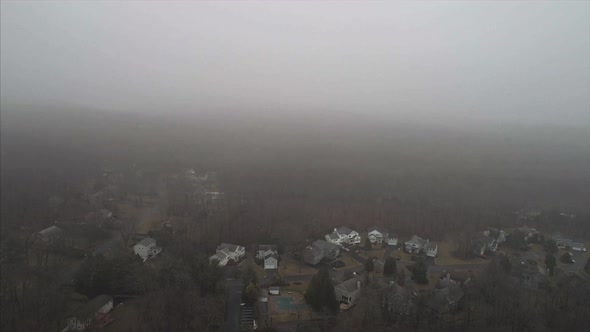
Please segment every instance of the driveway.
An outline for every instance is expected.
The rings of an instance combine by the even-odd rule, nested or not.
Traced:
[[[231,266],[226,268],[226,286],[228,299],[227,302],[226,314],[223,331],[230,332],[240,332],[240,312],[241,308],[240,304],[242,303],[241,298],[243,286],[241,278],[234,279],[236,266]]]

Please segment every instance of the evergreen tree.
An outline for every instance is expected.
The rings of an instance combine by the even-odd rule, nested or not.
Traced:
[[[333,313],[338,310],[338,303],[335,296],[334,288],[332,285],[329,274],[327,269],[323,268],[311,280],[304,297],[307,303],[316,311],[326,310]]]
[[[365,263],[365,270],[368,272],[373,272],[374,270],[374,258],[369,258]]]
[[[420,259],[413,265],[412,270],[412,279],[419,283],[424,284],[428,283],[427,274],[428,268],[426,263],[424,259]]]
[[[556,260],[555,256],[549,253],[550,254],[547,254],[544,261],[549,271],[549,275],[552,276],[553,274],[554,268],[556,265]]]
[[[556,243],[553,239],[549,239],[545,241],[544,246],[544,250],[549,254],[554,254],[558,252],[558,248]]]
[[[251,305],[255,304],[258,298],[258,289],[254,283],[249,283],[245,290],[242,294],[242,301],[249,305]]]
[[[391,257],[388,257],[385,262],[384,265],[384,270],[383,272],[385,276],[391,276],[396,274],[397,272],[397,263],[395,259]]]
[[[372,248],[371,242],[370,241],[368,237],[367,237],[365,241],[364,248],[367,250],[371,250]]]

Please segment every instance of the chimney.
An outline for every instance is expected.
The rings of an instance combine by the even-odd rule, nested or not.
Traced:
[[[337,233],[337,228],[334,228],[334,233]]]
[[[357,289],[360,289],[361,287],[361,282],[359,279],[357,282]]]
[[[391,286],[395,285],[395,281],[391,280],[390,282],[389,280],[389,286]]]

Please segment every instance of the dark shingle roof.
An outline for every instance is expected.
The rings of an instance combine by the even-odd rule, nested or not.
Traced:
[[[72,316],[79,319],[84,320],[91,318],[93,318],[99,309],[109,302],[113,300],[112,296],[103,294],[96,297],[75,311]]]
[[[155,244],[155,239],[151,238],[144,238],[144,239],[137,243],[137,245],[150,246],[151,244]]]

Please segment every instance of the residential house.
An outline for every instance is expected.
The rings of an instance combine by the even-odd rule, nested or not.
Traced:
[[[62,229],[54,225],[39,232],[34,235],[35,236],[41,241],[45,243],[46,244],[51,244],[56,242],[60,239],[62,238],[64,233]]]
[[[272,269],[278,269],[278,263],[279,257],[277,254],[271,253],[273,254],[268,254],[264,259],[264,268],[265,270]]]
[[[446,273],[438,282],[436,286],[437,289],[442,289],[453,286],[460,286],[461,284],[460,282],[452,279],[450,273]]]
[[[417,294],[415,291],[409,288],[400,286],[400,285],[392,281],[389,286],[384,289],[382,299],[382,306],[387,316],[388,320],[402,320],[405,318],[411,317],[416,311],[416,305],[415,301]]]
[[[383,227],[375,225],[376,226],[369,227],[367,231],[368,237],[370,242],[380,244],[384,242],[390,245],[397,245],[397,235],[388,233]]]
[[[137,243],[133,248],[135,254],[140,256],[144,261],[151,257],[158,255],[162,251],[161,247],[156,246],[156,240],[152,238],[145,238]]]
[[[354,277],[343,282],[335,286],[334,289],[337,301],[346,305],[349,307],[355,303],[359,299],[361,292],[361,281],[359,277]]]
[[[427,239],[425,240],[421,238],[414,234],[411,239],[405,242],[405,248],[408,253],[418,254],[419,253],[424,253],[430,257],[437,257],[437,245],[435,242],[431,242]]]
[[[271,286],[269,289],[269,294],[272,295],[280,295],[280,288],[277,286]]]
[[[304,255],[304,261],[311,265],[316,265],[323,259],[333,260],[338,257],[339,253],[339,248],[335,245],[326,241],[322,240],[315,240],[312,245],[305,250]]]
[[[495,239],[498,244],[505,242],[507,239],[507,234],[502,230],[501,230],[494,228],[489,227],[488,230],[486,230],[482,233],[486,236],[490,236]]]
[[[427,307],[432,315],[442,315],[455,313],[461,306],[464,295],[464,291],[460,286],[451,284],[447,287],[435,290],[432,295],[427,302]]]
[[[216,253],[210,257],[210,262],[217,260],[219,266],[223,266],[227,265],[229,261],[237,262],[245,256],[245,247],[237,245],[225,243],[221,243],[216,249]]]
[[[321,262],[325,256],[323,250],[319,248],[312,246],[308,246],[305,250],[303,254],[303,259],[305,263],[315,266]]]
[[[523,226],[517,229],[524,234],[524,240],[527,241],[528,241],[533,238],[534,235],[540,233],[534,228],[532,228],[527,226]]]
[[[548,289],[550,283],[549,278],[542,272],[542,267],[533,260],[523,260],[515,258],[510,261],[511,263],[510,276],[512,281],[520,287],[531,289]]]
[[[571,250],[578,251],[586,251],[584,241],[571,238],[560,233],[556,233],[552,235],[552,239],[556,242],[557,246],[562,249],[569,248],[571,248]]]
[[[258,248],[256,255],[256,259],[262,260],[266,257],[271,254],[275,254],[278,255],[278,246],[276,245],[259,245]]]
[[[473,254],[477,256],[481,256],[488,252],[495,252],[497,248],[498,243],[496,239],[489,235],[485,235],[485,231],[484,234],[481,234],[473,240],[472,244],[473,248]]]
[[[435,242],[431,242],[428,240],[427,239],[427,244],[425,245],[424,250],[427,256],[430,257],[437,257],[437,252],[438,248],[436,243]]]
[[[68,327],[68,331],[82,331],[91,326],[92,324],[99,315],[108,313],[113,307],[113,298],[108,295],[99,295],[77,310],[67,319]]]
[[[279,257],[277,247],[276,245],[259,245],[256,256],[257,259],[263,261],[265,269],[277,269],[278,265]]]
[[[417,254],[421,252],[426,244],[429,243],[425,240],[421,238],[416,235],[413,235],[411,239],[405,242],[405,246],[406,252],[411,253]]]
[[[471,270],[456,269],[458,270],[443,271],[442,275],[445,277],[439,280],[439,288],[444,288],[454,284],[461,286],[467,285],[470,281],[475,279],[474,275]]]
[[[336,228],[335,227],[333,232],[325,236],[326,241],[337,245],[348,244],[361,244],[361,238],[359,233],[345,226],[342,227]]]

